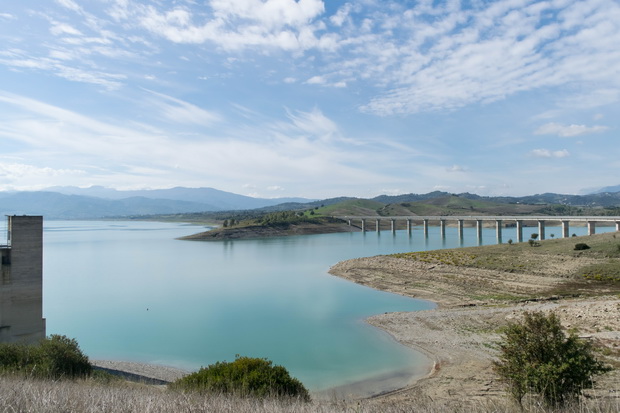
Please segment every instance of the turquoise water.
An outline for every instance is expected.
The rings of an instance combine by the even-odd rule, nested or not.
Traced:
[[[327,274],[330,266],[344,259],[400,252],[477,245],[474,231],[467,229],[462,240],[458,239],[455,228],[448,228],[446,238],[442,240],[438,228],[432,227],[427,239],[417,227],[410,237],[405,231],[374,233],[347,233],[222,242],[179,241],[174,238],[202,231],[202,227],[174,223],[103,221],[46,221],[44,232],[44,311],[48,334],[63,334],[77,339],[84,352],[91,358],[156,363],[194,370],[220,360],[234,360],[236,354],[268,358],[284,366],[312,390],[319,390],[401,371],[421,372],[426,361],[421,355],[397,343],[385,333],[366,324],[363,318],[384,312],[411,311],[433,308],[434,304],[366,288]],[[484,230],[483,243],[495,243],[495,232]],[[508,228],[504,233],[505,241],[512,236]],[[583,233],[583,228],[571,228],[571,232]],[[536,229],[525,228],[525,237]]]

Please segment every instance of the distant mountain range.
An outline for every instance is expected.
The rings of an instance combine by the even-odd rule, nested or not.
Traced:
[[[0,192],[0,213],[6,215],[42,215],[47,219],[92,219],[135,216],[261,209],[273,210],[300,209],[329,205],[356,198],[344,197],[321,200],[301,198],[278,198],[274,199],[254,198],[210,188],[189,188],[179,187],[168,189],[123,191],[97,186],[88,188],[68,187],[50,187],[44,191],[22,192]],[[620,185],[614,187],[608,187],[589,195],[566,195],[549,193],[518,197],[489,197],[466,193],[456,195],[437,191],[425,194],[408,194],[393,196],[383,195],[371,199],[382,204],[396,204],[422,201],[449,196],[456,196],[466,199],[508,204],[560,205],[594,207],[620,207]]]
[[[22,192],[0,192],[0,213],[6,215],[42,215],[47,219],[91,219],[141,215],[170,214],[190,212],[257,209],[285,203],[307,203],[315,200],[302,198],[285,198],[267,199],[245,196],[209,188],[188,188],[178,187],[169,189],[122,191],[96,186],[87,188],[69,187],[50,187],[44,191]]]

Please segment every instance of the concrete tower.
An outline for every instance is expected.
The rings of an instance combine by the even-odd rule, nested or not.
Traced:
[[[18,342],[33,343],[45,337],[45,321],[42,316],[42,280],[43,216],[8,216],[8,224],[7,245],[0,246],[1,259],[0,284],[0,342]]]

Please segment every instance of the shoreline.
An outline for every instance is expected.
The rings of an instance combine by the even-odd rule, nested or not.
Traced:
[[[506,391],[492,370],[492,361],[497,353],[497,343],[501,337],[501,327],[518,319],[526,311],[557,312],[565,328],[576,328],[589,339],[613,349],[620,345],[620,302],[617,295],[562,297],[550,294],[568,282],[565,274],[579,264],[565,260],[550,263],[556,272],[542,271],[538,274],[509,272],[418,261],[390,256],[377,256],[339,262],[330,269],[330,274],[373,288],[436,303],[437,309],[381,314],[367,318],[368,323],[387,332],[399,342],[427,356],[433,361],[433,365],[423,377],[414,378],[412,383],[402,388],[368,399],[372,403],[406,404],[425,399],[453,408],[462,407],[464,403],[478,405],[506,401]],[[587,391],[589,396],[612,397],[620,388],[620,373],[616,370],[601,377],[595,389]]]

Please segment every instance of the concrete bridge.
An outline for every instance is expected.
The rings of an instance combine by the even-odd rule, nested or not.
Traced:
[[[334,218],[346,221],[351,225],[355,222],[360,222],[360,227],[363,232],[367,231],[367,225],[370,221],[375,223],[375,231],[380,232],[382,221],[389,221],[392,233],[396,232],[397,221],[405,221],[407,230],[410,234],[415,223],[423,225],[425,236],[428,236],[428,228],[431,223],[439,226],[442,238],[444,238],[446,225],[453,224],[457,226],[459,237],[463,237],[465,223],[476,227],[478,239],[482,239],[482,229],[485,222],[495,226],[497,238],[501,243],[502,235],[502,229],[507,225],[516,227],[516,234],[517,242],[523,242],[523,227],[532,223],[538,227],[539,240],[544,240],[546,224],[550,222],[560,224],[563,238],[569,237],[570,223],[585,225],[589,235],[595,234],[596,224],[600,223],[609,226],[615,226],[616,231],[620,231],[620,216],[393,216],[389,217],[373,216],[334,216]]]

